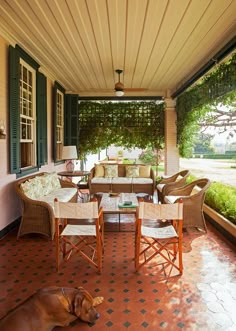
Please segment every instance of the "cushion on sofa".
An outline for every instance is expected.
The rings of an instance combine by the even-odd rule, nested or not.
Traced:
[[[42,191],[41,192],[41,196],[45,196],[52,192],[52,191],[56,189],[61,188],[60,182],[57,174],[55,173],[45,173],[43,176],[35,177],[36,178],[41,182]]]
[[[95,166],[95,170],[94,177],[104,177],[105,174],[104,167],[105,166],[101,165],[96,164]]]
[[[111,178],[101,177],[94,177],[91,179],[91,183],[94,184],[110,184],[111,182]]]
[[[135,165],[129,165],[131,166],[126,166],[126,177],[131,178],[135,177],[139,177],[139,166]]]
[[[131,184],[132,182],[132,178],[124,177],[115,177],[117,178],[112,178],[112,184]]]
[[[56,198],[61,202],[67,202],[71,200],[76,193],[77,192],[77,188],[59,188],[54,190],[46,196],[43,196],[38,199],[39,201],[43,201],[48,203],[49,204],[53,207],[54,205],[54,199]]]
[[[105,177],[107,178],[118,177],[118,165],[106,165],[104,166],[105,172]]]
[[[148,178],[150,177],[151,167],[150,165],[140,165],[139,168],[139,177],[144,178]]]
[[[21,184],[21,188],[26,196],[31,199],[36,200],[43,196],[46,196],[52,192],[52,191],[61,187],[59,179],[56,173],[45,173],[44,175],[38,176],[35,177],[28,180]]]
[[[153,183],[153,182],[152,178],[133,178],[132,181],[133,184],[149,184]]]
[[[162,192],[162,190],[165,185],[166,184],[158,184],[157,186],[157,190],[161,192]]]
[[[38,199],[41,195],[42,188],[41,181],[40,181],[38,176],[34,177],[36,178],[32,178],[28,180],[27,180],[23,183],[20,185],[21,189],[28,198],[33,199]]]
[[[175,196],[171,195],[173,196],[169,195],[171,196],[165,196],[164,198],[164,202],[167,203],[171,204],[175,203],[176,200],[185,197],[183,196]]]

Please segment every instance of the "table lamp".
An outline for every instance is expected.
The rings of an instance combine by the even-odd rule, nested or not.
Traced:
[[[66,160],[66,168],[68,172],[73,172],[74,170],[74,162],[73,160],[78,158],[77,150],[76,146],[63,146],[62,155],[62,159],[65,160]]]

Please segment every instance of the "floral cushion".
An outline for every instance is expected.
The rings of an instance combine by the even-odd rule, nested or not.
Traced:
[[[43,196],[46,196],[52,192],[52,191],[61,187],[60,182],[56,173],[46,173],[46,174],[32,178],[21,184],[21,188],[26,196],[29,198],[36,200]]]
[[[118,165],[106,165],[104,166],[105,172],[105,177],[110,178],[114,177],[118,177]]]
[[[52,191],[61,187],[59,179],[56,173],[47,173],[42,176],[39,176],[38,178],[41,182],[42,189],[41,194],[41,196],[45,196],[52,192]]]
[[[132,178],[137,177],[139,177],[139,166],[133,165],[129,166],[127,166],[126,169],[126,177]]]
[[[39,177],[35,177],[28,180],[21,184],[21,188],[24,193],[28,198],[33,199],[37,199],[41,196],[42,188],[41,182],[39,179]]]

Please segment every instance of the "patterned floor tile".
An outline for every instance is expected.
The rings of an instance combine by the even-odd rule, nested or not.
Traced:
[[[83,286],[94,296],[104,296],[104,302],[97,308],[101,316],[95,325],[91,326],[78,320],[63,330],[78,330],[82,331],[91,330],[114,330],[149,331],[166,330],[170,331],[183,330],[201,330],[208,331],[236,329],[236,321],[234,309],[236,305],[236,272],[235,261],[236,253],[235,248],[222,238],[220,234],[209,225],[207,235],[195,230],[188,230],[184,232],[184,271],[183,275],[166,279],[161,273],[155,263],[144,267],[136,274],[134,270],[134,232],[132,215],[126,220],[123,216],[119,230],[116,217],[107,218],[106,223],[104,264],[102,274],[98,275],[95,270],[82,259],[77,257],[62,266],[58,274],[55,269],[55,247],[53,242],[38,236],[28,236],[16,241],[16,231],[11,232],[1,240],[0,253],[0,317],[27,298],[39,288],[53,285],[74,287]],[[62,330],[58,326],[55,330]]]

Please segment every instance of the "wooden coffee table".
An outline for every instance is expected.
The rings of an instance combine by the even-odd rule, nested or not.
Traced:
[[[119,195],[115,195],[108,193],[104,193],[103,192],[101,201],[99,206],[103,207],[103,211],[104,215],[109,214],[117,214],[119,218],[119,232],[120,230],[120,216],[123,214],[131,214],[136,215],[136,210],[138,205],[138,201],[135,193],[120,193]],[[120,208],[119,205],[122,201],[132,201],[132,206],[137,206],[132,208],[130,207]]]

